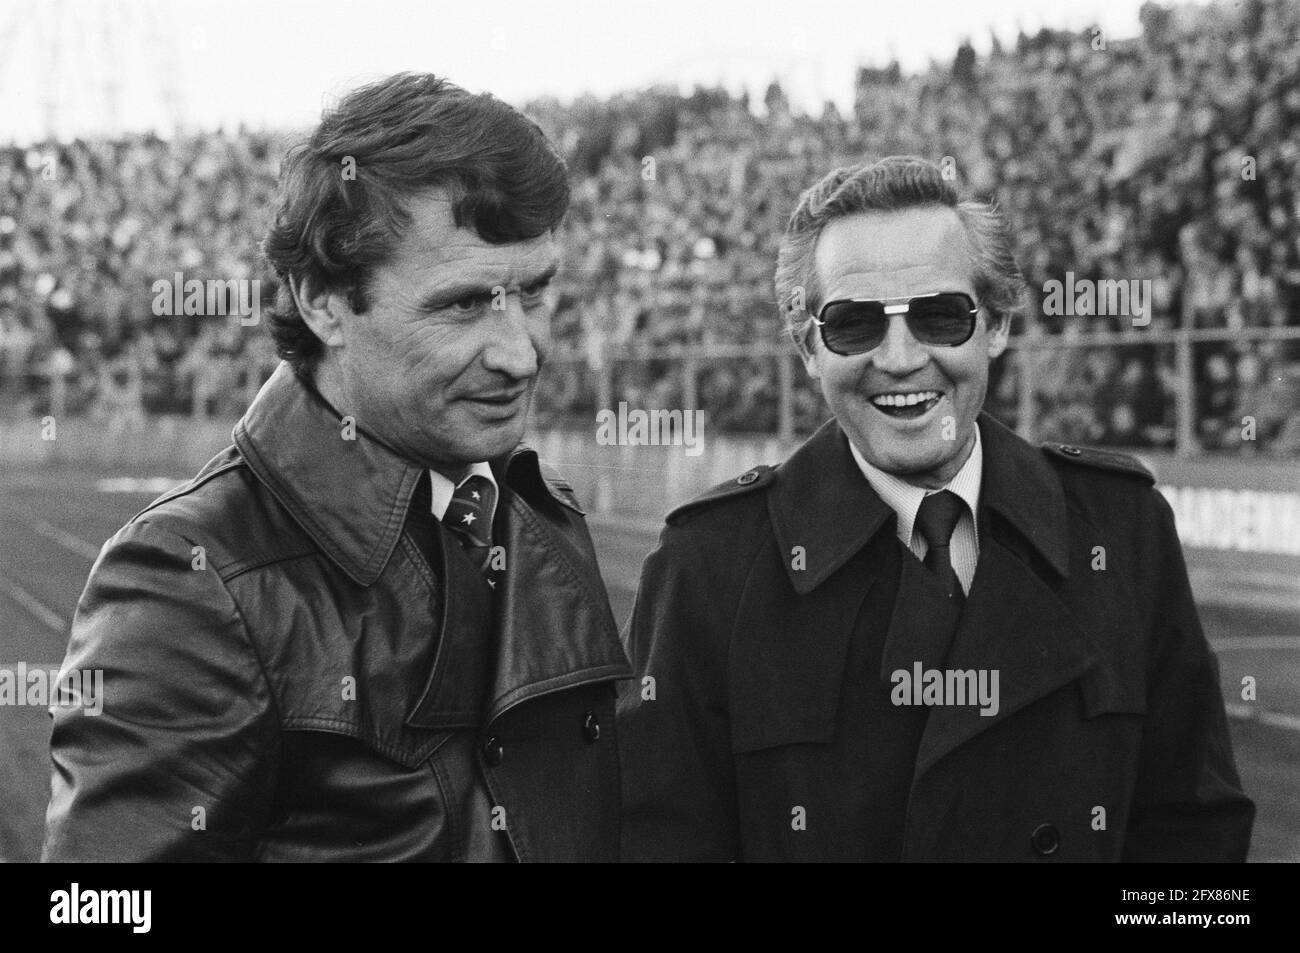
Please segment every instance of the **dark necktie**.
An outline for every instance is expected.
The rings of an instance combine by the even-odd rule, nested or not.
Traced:
[[[475,474],[469,477],[455,489],[442,521],[447,528],[457,535],[463,548],[473,564],[482,571],[486,569],[492,544],[491,519],[495,490],[491,481],[482,475]]]
[[[950,542],[952,534],[965,508],[965,502],[954,493],[947,490],[925,496],[916,516],[917,527],[929,546],[923,563],[943,584],[950,598],[959,605],[965,600],[962,587],[951,561]]]

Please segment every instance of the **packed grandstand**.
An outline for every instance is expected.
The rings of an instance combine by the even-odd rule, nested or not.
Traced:
[[[772,281],[779,236],[801,190],[835,166],[902,152],[948,161],[960,183],[999,202],[1012,219],[1032,295],[1020,327],[1063,336],[1130,328],[1123,317],[1044,315],[1042,288],[1053,279],[1150,280],[1153,330],[1291,328],[1300,325],[1300,6],[1290,0],[1260,0],[1230,6],[1143,9],[1141,37],[1117,41],[1089,33],[1041,31],[979,54],[965,44],[947,61],[911,76],[894,65],[858,69],[853,113],[794,111],[775,82],[760,103],[716,89],[648,89],[611,98],[525,104],[567,158],[574,192],[563,238],[567,256],[554,324],[554,352],[569,359],[547,377],[537,412],[546,423],[592,419],[597,401],[595,354],[678,346],[699,356],[696,398],[716,430],[774,431],[779,374],[775,361],[734,352],[782,341]],[[260,280],[267,301],[276,281],[260,258],[280,159],[302,132],[242,130],[16,144],[0,148],[0,396],[8,419],[48,413],[57,376],[66,412],[119,418],[194,413],[234,415],[276,362],[268,332],[231,318],[156,315],[153,284],[178,272],[201,278]],[[1050,349],[1040,358],[1034,414],[1039,437],[1140,448],[1172,446],[1178,366],[1172,344],[1132,344]],[[1274,339],[1201,341],[1194,347],[1195,440],[1205,450],[1300,455],[1300,339],[1279,334]],[[678,362],[665,358],[614,363],[615,397],[642,406],[683,406]],[[994,379],[990,406],[1012,425],[1024,410],[1014,352]],[[797,429],[806,432],[825,414],[814,387],[800,378],[793,401]],[[1256,440],[1239,439],[1245,416],[1256,422]]]

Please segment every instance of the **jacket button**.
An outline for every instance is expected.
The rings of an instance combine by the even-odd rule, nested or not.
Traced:
[[[487,764],[494,767],[499,765],[502,761],[504,752],[503,747],[499,740],[496,736],[492,736],[483,744],[483,757]]]
[[[588,744],[596,743],[599,739],[601,730],[599,721],[596,715],[593,711],[587,711],[583,717],[583,724],[582,728],[584,738]]]
[[[1078,456],[1083,452],[1077,447],[1069,445],[1060,445],[1059,449],[1063,453],[1072,456]]]
[[[737,483],[740,485],[750,485],[758,479],[758,473],[754,469],[743,474],[737,478]]]
[[[1058,829],[1052,824],[1042,824],[1035,828],[1031,836],[1031,844],[1035,852],[1041,856],[1048,856],[1056,852],[1060,845],[1060,835]]]

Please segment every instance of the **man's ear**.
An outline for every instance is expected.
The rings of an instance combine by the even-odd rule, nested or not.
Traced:
[[[299,279],[291,276],[289,280],[292,294],[300,314],[314,335],[327,347],[341,347],[344,342],[341,311],[346,310],[350,312],[345,296],[326,288],[323,283],[317,283],[306,277]]]
[[[805,368],[810,377],[815,380],[819,380],[821,375],[815,350],[805,350],[801,349],[801,354]]]
[[[997,358],[1006,350],[1008,344],[1011,321],[1010,315],[1004,312],[996,315],[986,312],[986,320],[988,324],[987,350],[990,360]]]
[[[806,326],[803,330],[803,336],[802,341],[792,335],[796,348],[808,374],[812,379],[816,380],[820,378],[820,371],[816,351],[818,343],[816,334],[812,332],[812,328]]]

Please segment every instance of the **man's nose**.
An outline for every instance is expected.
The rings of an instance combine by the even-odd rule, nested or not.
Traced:
[[[536,375],[544,358],[546,339],[549,328],[549,319],[543,315],[531,315],[522,306],[518,294],[510,294],[505,297],[504,311],[493,312],[496,320],[491,322],[489,333],[492,337],[484,352],[484,363],[488,369],[506,374],[515,379],[527,379]]]
[[[904,314],[895,314],[890,316],[884,340],[872,353],[872,362],[880,370],[896,376],[902,376],[922,368],[929,358],[929,354],[911,333]]]

